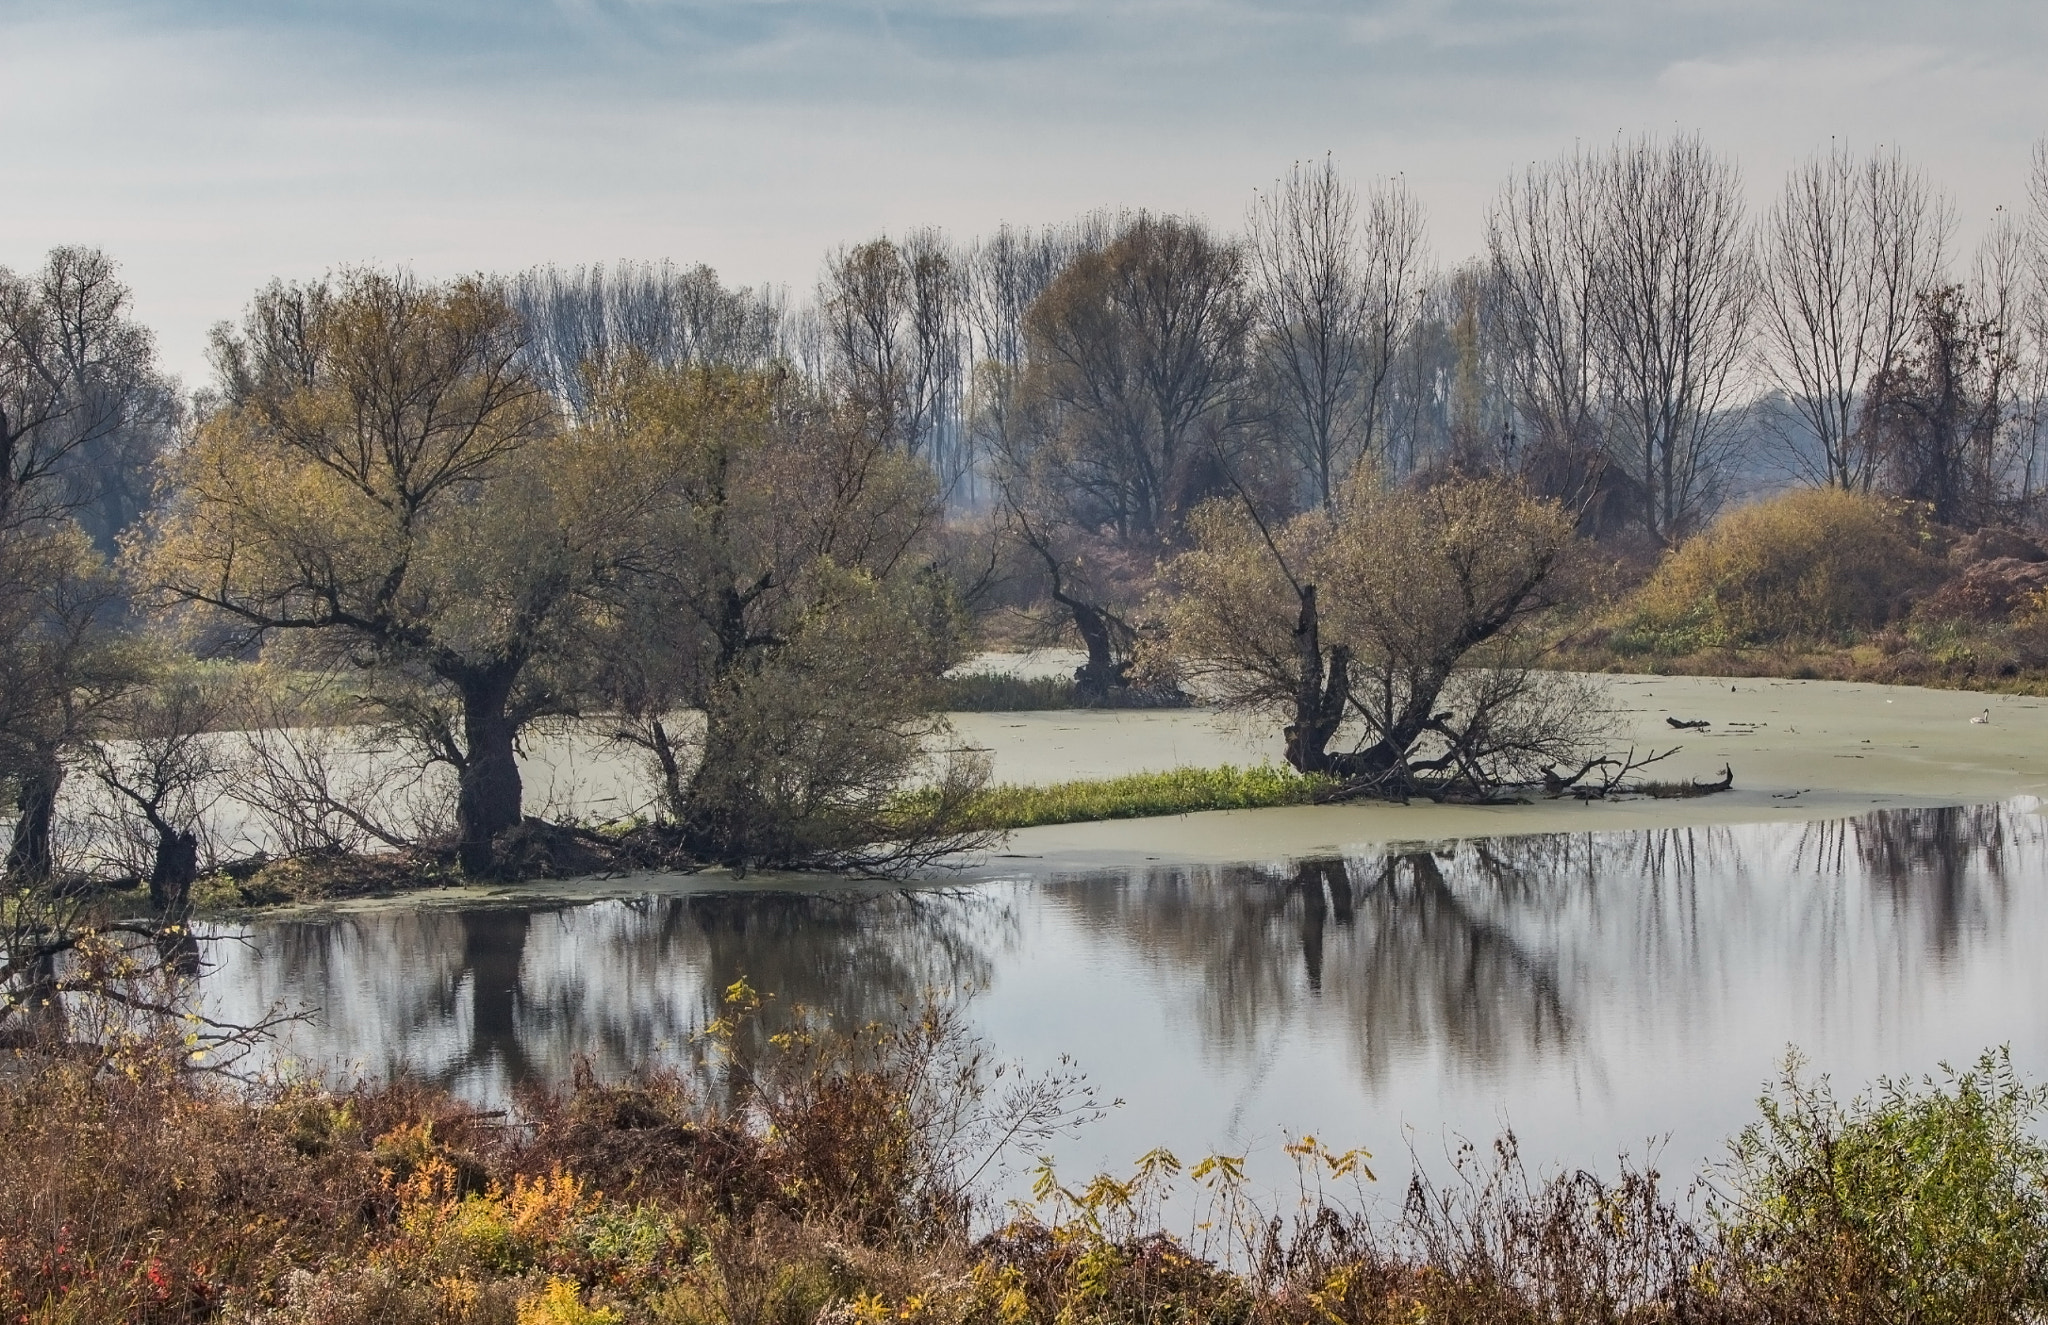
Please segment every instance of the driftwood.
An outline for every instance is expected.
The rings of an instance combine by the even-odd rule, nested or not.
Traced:
[[[1733,783],[1732,767],[1725,765],[1722,778],[1711,782],[1692,780],[1673,782],[1630,780],[1643,769],[1679,753],[1680,746],[1638,757],[1633,746],[1623,757],[1605,756],[1588,761],[1568,777],[1551,765],[1542,768],[1542,788],[1551,799],[1568,795],[1581,800],[1605,799],[1617,795],[1642,795],[1657,798],[1680,798],[1707,795],[1730,790]]]
[[[1721,779],[1705,782],[1696,779],[1678,782],[1657,782],[1645,783],[1631,789],[1635,793],[1657,798],[1684,798],[1708,795],[1731,790],[1733,781],[1732,767],[1725,764]]]

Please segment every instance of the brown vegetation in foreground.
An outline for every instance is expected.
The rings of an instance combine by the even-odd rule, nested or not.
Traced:
[[[1213,1156],[1187,1169],[1160,1150],[1130,1173],[1068,1188],[1041,1162],[1031,1201],[998,1219],[987,1192],[1005,1151],[1028,1150],[1094,1113],[1093,1098],[1075,1077],[1024,1078],[990,1071],[952,1009],[912,1009],[896,1030],[759,1032],[756,996],[741,984],[706,1035],[695,1071],[528,1093],[511,1114],[484,1112],[404,1081],[337,1093],[303,1084],[230,1092],[182,1071],[178,1046],[128,1046],[106,1058],[19,1055],[0,1080],[0,1143],[10,1198],[0,1209],[0,1317],[11,1322],[461,1322],[545,1325],[685,1321],[705,1325],[1021,1325],[1025,1322],[1330,1322],[1993,1321],[2023,1318],[2048,1301],[2044,1149],[2026,1133],[2044,1103],[1997,1055],[1938,1083],[1882,1083],[1879,1095],[1844,1106],[1793,1070],[1733,1148],[1728,1190],[1688,1216],[1646,1171],[1531,1178],[1507,1137],[1487,1154],[1467,1149],[1447,1185],[1414,1180],[1396,1214],[1364,1211],[1370,1156],[1303,1139],[1287,1148],[1300,1176],[1298,1208],[1274,1212],[1250,1200],[1241,1157]],[[1168,1196],[1180,1181],[1194,1184],[1186,1238],[1170,1229]]]

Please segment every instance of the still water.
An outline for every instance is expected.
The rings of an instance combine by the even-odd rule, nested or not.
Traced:
[[[1460,1136],[1483,1142],[1511,1126],[1538,1167],[1611,1164],[1617,1152],[1656,1153],[1666,1174],[1686,1176],[1719,1155],[1790,1045],[1845,1087],[1967,1059],[2004,1042],[2030,1076],[2048,1072],[2048,824],[2030,802],[1885,812],[1845,821],[1521,837],[1295,861],[976,877],[942,889],[707,890],[603,902],[461,909],[426,906],[253,923],[241,942],[217,942],[207,985],[214,1010],[245,1017],[278,1003],[317,1010],[286,1047],[300,1061],[350,1075],[407,1071],[482,1101],[502,1100],[519,1081],[565,1078],[580,1054],[613,1076],[681,1052],[733,980],[854,1020],[888,1017],[927,988],[972,989],[971,1018],[1000,1056],[1042,1069],[1068,1054],[1120,1108],[1059,1147],[1057,1161],[1070,1178],[1165,1145],[1182,1155],[1248,1153],[1254,1176],[1280,1178],[1286,1139],[1306,1133],[1376,1153],[1384,1185],[1397,1187],[1412,1153],[1433,1167]]]

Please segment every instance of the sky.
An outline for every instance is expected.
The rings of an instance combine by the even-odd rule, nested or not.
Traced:
[[[1434,251],[1448,263],[1478,251],[1487,200],[1521,166],[1621,134],[1696,131],[1740,162],[1753,204],[1766,205],[1789,167],[1831,142],[1899,146],[1954,196],[1966,245],[2000,207],[2023,207],[2030,145],[2048,131],[2048,3],[2013,0],[904,0],[0,0],[0,266],[31,267],[56,243],[97,244],[119,260],[170,371],[203,386],[205,332],[272,278],[308,279],[345,263],[405,264],[425,277],[636,257],[712,264],[728,281],[809,291],[832,246],[930,225],[965,239],[1003,222],[1054,223],[1101,205],[1180,211],[1235,229],[1252,195],[1298,160],[1329,155],[1353,179],[1401,174],[1428,207]]]

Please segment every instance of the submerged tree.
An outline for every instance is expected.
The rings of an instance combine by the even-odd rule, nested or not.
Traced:
[[[1375,473],[1363,472],[1350,481],[1334,514],[1318,509],[1272,529],[1245,503],[1211,502],[1192,518],[1195,546],[1168,564],[1167,651],[1178,667],[1226,705],[1283,721],[1288,761],[1301,772],[1329,774],[1380,794],[1483,795],[1504,783],[1535,780],[1543,765],[1583,757],[1599,725],[1583,687],[1565,677],[1533,670],[1526,626],[1556,600],[1574,539],[1572,516],[1511,480],[1457,475],[1421,493],[1387,489]]]

